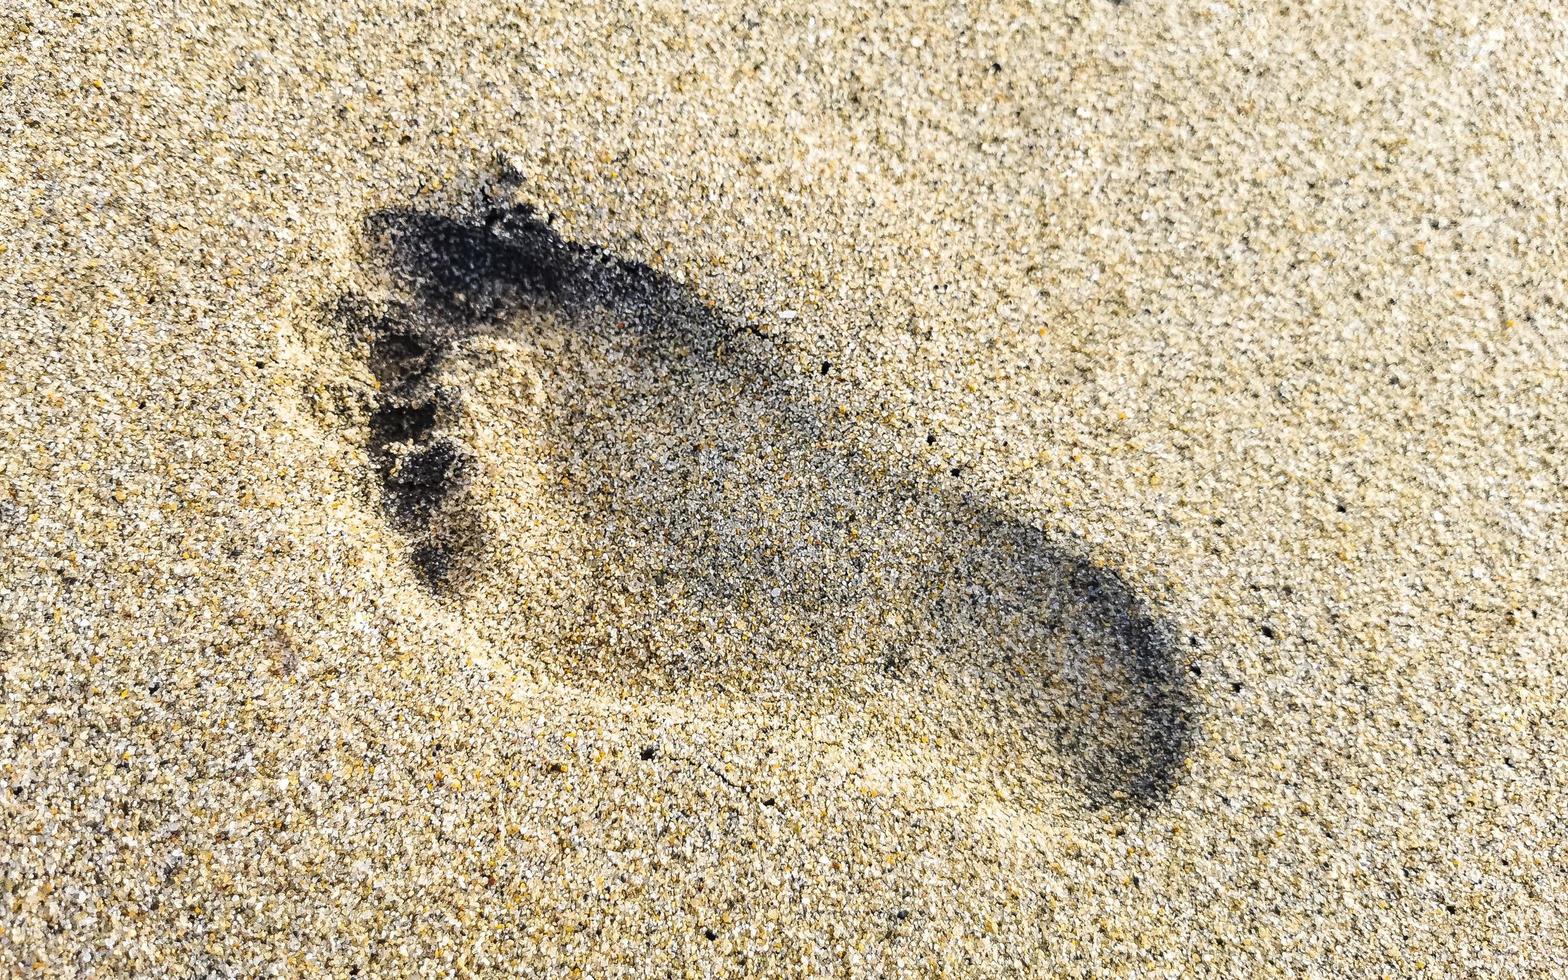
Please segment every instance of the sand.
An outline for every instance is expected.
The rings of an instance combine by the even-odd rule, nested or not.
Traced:
[[[1558,975],[1568,970],[1564,858],[1568,427],[1568,16],[1558,4],[1112,3],[886,9],[345,3],[316,6],[24,3],[0,15],[0,541],[0,967],[20,975]]]

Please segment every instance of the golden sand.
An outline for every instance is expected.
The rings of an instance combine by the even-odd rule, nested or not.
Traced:
[[[0,542],[0,968],[25,975],[1259,975],[1558,975],[1568,970],[1564,859],[1568,428],[1568,9],[1554,3],[1109,3],[871,10],[337,3],[306,10],[234,5],[24,3],[0,15]]]

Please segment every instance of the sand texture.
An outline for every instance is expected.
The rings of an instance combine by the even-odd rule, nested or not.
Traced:
[[[21,3],[0,13],[0,975],[30,976],[1563,976],[1568,958],[1568,8],[1560,3],[1067,1],[933,6],[421,3]]]

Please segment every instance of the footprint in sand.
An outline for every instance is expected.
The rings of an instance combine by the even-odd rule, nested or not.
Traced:
[[[1091,804],[1155,804],[1174,788],[1194,739],[1195,708],[1175,636],[1119,576],[970,494],[896,471],[845,446],[841,422],[809,396],[819,381],[785,363],[771,340],[734,325],[651,267],[563,238],[527,206],[505,205],[465,218],[407,210],[380,212],[367,219],[367,237],[384,258],[400,301],[384,305],[345,299],[337,315],[364,340],[380,391],[369,420],[368,444],[389,518],[410,540],[410,557],[426,587],[494,630],[525,628],[545,644],[559,671],[699,688],[718,679],[724,689],[809,703],[813,691],[899,697],[901,716],[925,744],[981,717],[1038,753],[1002,753],[1004,768],[1076,786]]]

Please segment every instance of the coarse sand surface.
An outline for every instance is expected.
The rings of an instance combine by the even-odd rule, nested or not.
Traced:
[[[517,975],[1560,976],[1568,972],[1568,6],[1555,2],[1065,0],[1040,4],[886,5],[68,2],[12,1],[0,16],[0,973],[26,976]]]

